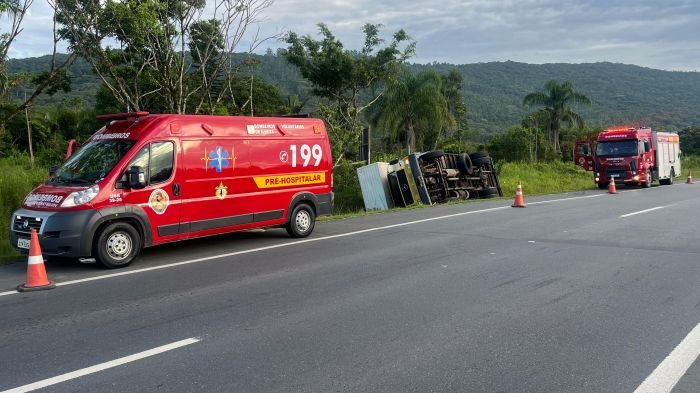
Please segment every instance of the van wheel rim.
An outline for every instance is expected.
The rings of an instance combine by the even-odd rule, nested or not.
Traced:
[[[116,260],[123,260],[127,258],[131,252],[132,248],[132,240],[129,235],[123,232],[115,232],[108,237],[106,244],[106,251],[110,257]]]
[[[295,220],[296,225],[299,231],[304,232],[306,232],[309,228],[311,224],[311,218],[308,212],[303,210],[302,210],[298,212],[298,213]]]

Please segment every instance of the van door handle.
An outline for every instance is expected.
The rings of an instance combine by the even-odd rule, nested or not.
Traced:
[[[178,183],[173,183],[172,187],[172,191],[174,196],[179,196],[180,194],[180,184]]]

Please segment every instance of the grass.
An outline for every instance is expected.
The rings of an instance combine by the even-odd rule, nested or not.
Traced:
[[[499,179],[504,195],[514,194],[518,181],[521,180],[523,184],[523,192],[526,196],[570,192],[596,188],[591,172],[586,171],[570,162],[527,163],[517,162],[507,162],[498,164]]]

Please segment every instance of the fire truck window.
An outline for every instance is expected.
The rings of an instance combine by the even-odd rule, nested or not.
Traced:
[[[170,178],[173,171],[174,155],[174,147],[172,142],[156,142],[151,144],[150,176],[150,184],[160,183],[166,181]]]

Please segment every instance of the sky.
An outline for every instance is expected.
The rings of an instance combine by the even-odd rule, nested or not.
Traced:
[[[292,31],[302,35],[318,36],[317,22],[325,22],[346,48],[357,49],[362,45],[363,36],[361,29],[366,22],[383,24],[382,35],[388,39],[394,31],[403,28],[417,43],[417,54],[411,61],[420,63],[441,62],[460,64],[510,60],[528,63],[585,63],[605,61],[638,65],[653,68],[678,71],[700,71],[700,0],[437,0],[429,1],[407,0],[399,1],[373,0],[276,0],[264,13],[259,32],[261,37]],[[12,58],[29,57],[50,53],[52,44],[51,19],[52,11],[45,0],[35,0],[25,23],[23,32],[8,54]],[[257,51],[285,46],[282,42],[269,41]],[[7,31],[7,20],[0,22],[0,33]]]

